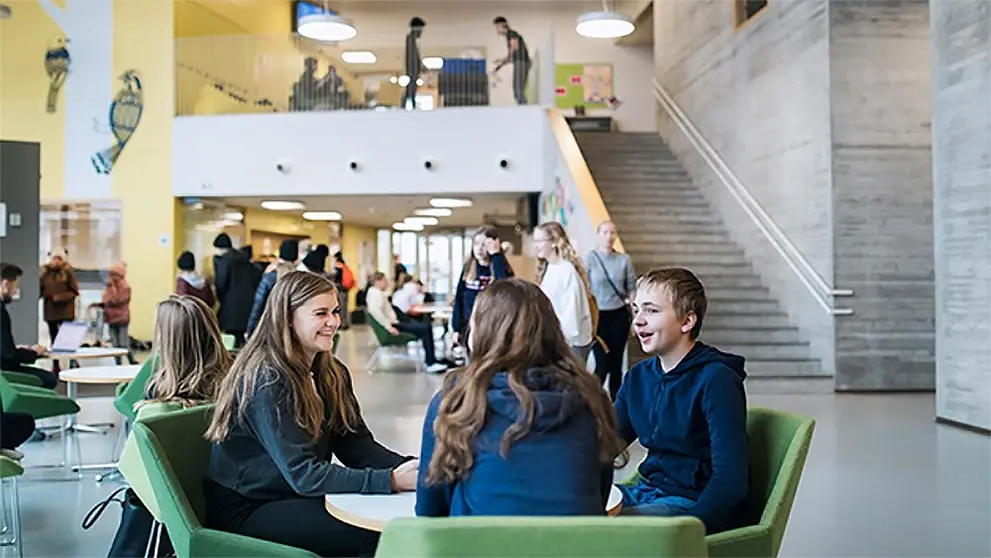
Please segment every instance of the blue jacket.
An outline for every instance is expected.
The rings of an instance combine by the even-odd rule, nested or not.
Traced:
[[[503,434],[517,419],[520,412],[519,402],[509,387],[506,372],[495,374],[488,391],[488,410],[486,422],[474,440],[474,464],[466,477],[452,484],[428,485],[424,483],[435,446],[434,424],[442,395],[438,393],[430,403],[424,424],[416,508],[417,516],[522,515],[604,515],[612,480],[612,467],[603,468],[599,462],[596,422],[579,395],[560,390],[542,368],[527,372],[525,383],[535,395],[535,421],[530,432],[511,446],[505,458],[500,455],[499,447]]]
[[[468,283],[460,278],[456,288],[451,324],[454,332],[464,333],[470,318],[477,295],[493,281],[510,277],[514,275],[506,257],[501,252],[491,256],[490,265],[483,265],[476,262],[476,278]]]
[[[688,513],[704,521],[709,532],[735,527],[740,519],[740,506],[748,492],[748,453],[746,397],[743,382],[746,376],[743,357],[725,353],[698,342],[676,367],[664,374],[657,356],[641,362],[628,371],[616,400],[619,432],[629,444],[636,438],[649,452],[639,469],[646,483],[666,493],[696,500],[697,504]]]
[[[271,271],[264,274],[261,279],[255,292],[253,304],[251,309],[247,326],[246,333],[250,335],[257,325],[263,312],[269,296],[277,281],[277,271]]]

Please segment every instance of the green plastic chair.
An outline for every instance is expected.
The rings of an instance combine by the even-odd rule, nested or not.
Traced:
[[[28,385],[38,387],[42,387],[43,383],[41,379],[34,375],[11,371],[1,371],[0,375],[10,383],[17,384]]]
[[[39,387],[10,383],[4,378],[0,376],[0,398],[3,402],[3,411],[8,412],[17,412],[26,413],[37,419],[47,418],[78,413],[80,409],[76,402],[51,390]]]
[[[135,404],[145,399],[145,395],[147,383],[153,375],[158,365],[158,360],[156,355],[152,355],[144,362],[133,380],[127,384],[123,384],[117,388],[117,395],[114,401],[114,405],[118,412],[126,418],[129,422],[133,422],[136,417]]]
[[[303,550],[271,542],[207,528],[202,525],[205,512],[204,480],[212,445],[203,438],[212,417],[214,405],[191,408],[144,419],[135,423],[133,431],[143,463],[148,467],[147,472],[171,542],[179,558],[218,557],[266,558],[270,557],[315,558],[314,554]]]
[[[396,520],[387,524],[375,554],[376,558],[615,558],[702,558],[706,556],[705,527],[697,518],[625,517],[461,517],[457,518],[424,518]]]
[[[4,499],[0,508],[6,509],[9,500],[11,506],[9,514],[10,518],[10,525],[4,523],[3,528],[0,532],[0,547],[14,547],[17,556],[23,557],[23,547],[21,537],[20,517],[19,498],[17,480],[25,472],[20,463],[5,456],[0,456],[0,495]],[[4,538],[3,534],[10,532],[10,536]]]
[[[747,517],[754,518],[755,524],[710,535],[706,538],[710,556],[717,558],[775,558],[778,554],[805,464],[814,429],[815,420],[807,416],[751,406],[748,410],[747,423],[749,442],[750,488],[743,507]],[[639,473],[635,473],[621,484],[632,485],[640,479]]]
[[[369,316],[368,322],[379,344],[379,348],[375,351],[367,363],[365,367],[367,371],[371,372],[376,370],[376,365],[379,359],[384,352],[388,352],[391,348],[400,347],[405,348],[409,343],[417,341],[417,337],[413,334],[400,332],[399,334],[393,335],[374,319]],[[422,371],[423,365],[422,359],[416,358],[417,371]]]

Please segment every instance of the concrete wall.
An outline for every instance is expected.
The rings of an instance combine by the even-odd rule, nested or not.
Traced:
[[[777,1],[738,32],[733,25],[733,4],[724,0],[697,0],[654,3],[655,78],[667,89],[733,171],[819,273],[829,281],[833,275],[833,236],[827,0]],[[744,248],[761,277],[811,343],[813,355],[823,360],[823,370],[833,373],[833,319],[817,303],[681,133],[659,109],[659,131],[724,220],[732,236]]]
[[[938,417],[991,430],[991,101],[991,4],[983,0],[933,1],[931,8],[933,67],[933,158],[934,162],[937,329],[936,412]]]
[[[833,188],[834,275],[836,283],[855,291],[853,316],[839,318],[836,325],[837,389],[871,390],[934,389],[934,285],[932,228],[931,119],[932,105],[928,3],[924,0],[835,0],[830,2],[830,52]]]
[[[39,283],[36,279],[39,267],[40,167],[40,145],[36,142],[2,141],[0,145],[0,201],[6,205],[6,232],[0,240],[0,253],[4,262],[11,263],[21,267],[24,272],[20,282],[20,299],[9,306],[14,337],[17,343],[29,345],[37,342],[39,327]],[[20,224],[11,227],[12,217],[15,224],[19,218]]]

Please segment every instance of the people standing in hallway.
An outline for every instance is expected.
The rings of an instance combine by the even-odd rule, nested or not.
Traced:
[[[49,253],[49,262],[42,267],[40,278],[40,290],[43,301],[43,316],[49,330],[50,342],[54,342],[62,322],[70,322],[75,319],[76,305],[76,299],[79,295],[79,287],[74,271],[67,260],[68,254],[64,249],[58,248]],[[59,365],[56,360],[55,366]]]
[[[219,388],[213,421],[205,436],[214,443],[204,488],[207,527],[305,549],[321,557],[373,556],[379,535],[334,518],[325,509],[326,493],[386,494],[415,490],[418,460],[397,454],[377,442],[363,419],[347,368],[332,356],[333,339],[339,326],[336,291],[330,279],[308,272],[290,272],[276,283],[262,319]]]
[[[226,233],[220,233],[215,239],[213,245],[217,252],[214,258],[214,263],[216,296],[219,301],[218,320],[222,331],[235,337],[235,346],[239,348],[243,345],[255,293],[255,273],[249,260],[242,251],[234,249],[231,239]]]
[[[402,263],[398,254],[393,254],[393,265],[394,269],[393,276],[393,285],[398,286],[400,277],[404,275],[408,275],[408,270],[406,266]]]
[[[631,259],[628,255],[615,250],[617,235],[614,223],[607,221],[600,224],[597,230],[598,248],[589,252],[585,259],[585,267],[588,273],[590,285],[599,309],[598,337],[604,342],[605,348],[596,343],[593,349],[595,357],[595,372],[602,382],[608,382],[608,389],[611,397],[614,401],[621,386],[623,359],[630,334],[632,318],[630,307],[630,299],[636,284],[636,277]]]
[[[493,74],[498,72],[508,64],[513,64],[513,74],[512,83],[514,99],[518,105],[527,105],[526,90],[529,74],[532,64],[525,41],[521,35],[510,27],[506,18],[499,15],[493,21],[497,34],[505,37],[507,42],[507,56],[497,61]]]
[[[397,335],[401,332],[409,333],[415,335],[423,344],[425,355],[426,370],[430,373],[440,373],[446,371],[448,366],[436,358],[432,325],[428,322],[410,321],[400,322],[385,291],[388,286],[388,279],[382,272],[377,272],[372,275],[372,282],[367,294],[367,311],[370,317],[385,329],[392,335]]]
[[[416,98],[418,83],[423,65],[419,48],[419,41],[425,24],[424,20],[418,17],[414,17],[410,20],[409,31],[406,37],[405,50],[405,74],[409,80],[406,86],[403,101],[403,107],[408,110],[416,110]]]
[[[327,245],[321,244],[315,248],[303,257],[302,263],[306,271],[322,275],[327,275],[326,264],[329,254],[329,249]]]
[[[193,253],[189,251],[184,251],[179,257],[177,261],[177,266],[179,270],[176,280],[175,294],[193,296],[204,302],[208,307],[213,308],[215,301],[213,290],[205,278],[198,274],[195,269],[196,265],[195,257]]]
[[[541,288],[551,301],[565,337],[578,359],[585,365],[591,351],[595,330],[592,304],[594,300],[584,267],[571,244],[563,227],[557,221],[542,224],[535,228],[533,235],[534,248],[538,259],[537,280]]]
[[[556,322],[551,304],[536,285],[518,278],[499,281],[480,293],[471,320],[471,360],[466,368],[450,374],[428,408],[422,432],[421,467],[417,491],[416,514],[422,516],[520,515],[603,515],[612,485],[614,460],[627,447],[617,434],[612,404],[593,377],[574,358]]]
[[[451,324],[456,342],[460,342],[464,336],[472,313],[477,295],[495,280],[513,277],[514,273],[511,266],[502,251],[501,243],[496,228],[489,226],[483,226],[474,234],[471,255],[463,267],[455,292]]]
[[[349,291],[355,287],[355,277],[353,272],[347,265],[343,258],[342,252],[338,251],[333,255],[334,261],[333,278],[338,288],[338,292],[341,320],[341,330],[347,330],[350,326],[350,315],[348,303]]]
[[[102,300],[104,311],[104,323],[108,326],[111,344],[115,347],[127,349],[128,353],[128,359],[131,364],[135,364],[134,358],[130,350],[129,324],[130,318],[131,287],[126,279],[127,266],[125,262],[121,262],[111,267],[109,271],[109,280],[102,295]]]
[[[24,373],[34,375],[40,379],[44,388],[53,389],[58,385],[58,378],[56,374],[42,369],[30,366],[39,358],[47,354],[47,349],[41,345],[21,346],[16,344],[13,336],[11,319],[7,306],[16,298],[19,291],[19,282],[24,270],[14,264],[0,263],[0,321],[0,370]]]
[[[278,280],[288,273],[296,270],[297,262],[299,255],[299,245],[297,241],[292,239],[286,239],[280,244],[279,253],[279,260],[270,265],[263,276],[255,292],[246,332],[248,336],[252,334],[261,318],[271,292]]]

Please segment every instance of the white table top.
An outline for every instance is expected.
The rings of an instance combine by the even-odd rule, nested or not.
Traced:
[[[428,304],[417,305],[411,308],[411,312],[416,314],[435,313],[453,313],[453,305],[432,303]]]
[[[80,347],[77,351],[69,353],[67,352],[50,352],[43,357],[55,360],[75,360],[95,358],[108,358],[126,356],[128,352],[127,349],[115,347]]]
[[[381,533],[390,520],[415,517],[416,492],[407,492],[397,494],[383,495],[339,494],[329,494],[325,496],[325,507],[332,516],[346,523]],[[622,494],[618,488],[613,485],[607,502],[606,511],[611,515],[618,513],[622,500]]]
[[[75,368],[62,370],[59,375],[59,379],[65,382],[93,384],[114,384],[132,381],[134,379],[141,367],[140,365],[126,365],[124,366],[99,366]]]

